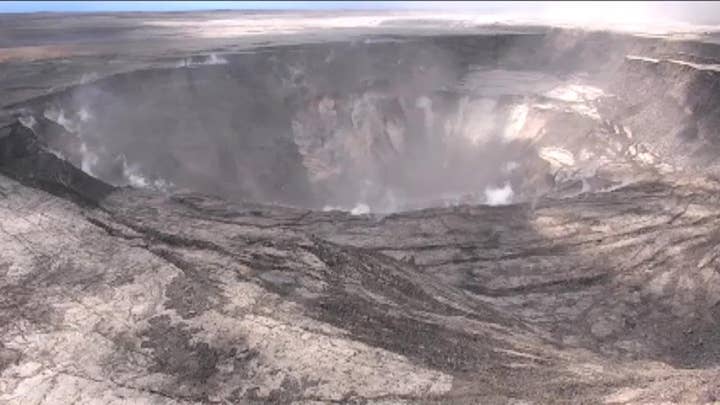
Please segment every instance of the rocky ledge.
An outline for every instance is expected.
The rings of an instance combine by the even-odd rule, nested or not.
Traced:
[[[667,178],[657,182],[642,182],[606,193],[587,193],[561,200],[543,197],[533,205],[461,206],[386,215],[321,212],[247,203],[232,203],[197,193],[170,194],[107,186],[51,153],[20,124],[0,131],[0,402],[10,404],[108,403],[515,403],[708,403],[720,400],[720,337],[716,329],[720,316],[720,184],[710,179]]]

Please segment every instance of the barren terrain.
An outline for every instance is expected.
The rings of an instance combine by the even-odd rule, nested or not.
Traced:
[[[341,16],[218,12],[188,14],[0,15],[0,313],[0,404],[427,403],[529,404],[534,403],[712,403],[720,401],[720,132],[720,47],[701,35],[692,39],[534,26],[464,24],[352,14]]]

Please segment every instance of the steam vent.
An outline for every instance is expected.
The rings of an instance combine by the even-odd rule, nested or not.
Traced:
[[[707,404],[720,402],[720,31],[646,33],[640,31],[545,24],[510,24],[388,13],[230,12],[0,15],[0,405],[103,404]]]

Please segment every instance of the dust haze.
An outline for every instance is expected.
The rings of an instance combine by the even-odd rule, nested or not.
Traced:
[[[429,15],[418,10],[407,15],[356,14],[332,16],[294,14],[252,15],[248,18],[209,18],[199,25],[180,14],[168,20],[147,20],[146,25],[176,30],[185,35],[222,38],[273,32],[278,35],[335,29],[341,32],[371,26],[380,31],[375,37],[351,35],[350,45],[287,46],[252,54],[215,52],[174,59],[170,58],[153,68],[101,78],[94,72],[85,73],[77,85],[21,112],[24,123],[41,117],[59,124],[67,133],[50,143],[61,156],[72,156],[79,168],[112,184],[154,188],[165,191],[191,189],[235,199],[320,209],[352,210],[359,205],[377,213],[468,203],[504,204],[533,201],[546,193],[606,189],[644,178],[645,169],[661,167],[626,152],[634,141],[621,138],[621,150],[599,134],[609,131],[624,137],[632,131],[601,112],[615,96],[610,89],[626,59],[647,54],[652,43],[623,37],[622,30],[556,32],[546,27],[496,26],[494,31],[520,30],[513,40],[499,49],[495,33],[479,23],[489,15]],[[475,28],[482,30],[488,45],[473,55],[460,47],[446,46],[450,38]],[[410,40],[397,37],[395,33],[411,30],[437,31],[442,24],[449,24],[439,40],[426,35]],[[643,167],[642,171],[628,169],[602,177],[597,170],[608,164]],[[578,22],[580,8],[569,5],[554,17]],[[624,4],[637,15],[646,15],[650,9],[644,4]],[[559,5],[543,4],[539,10],[555,10]],[[596,134],[581,139],[578,130]],[[690,35],[688,30],[663,35]],[[594,22],[610,22],[611,14]],[[610,11],[604,4],[588,5]]]

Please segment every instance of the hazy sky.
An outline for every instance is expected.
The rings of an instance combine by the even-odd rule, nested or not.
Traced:
[[[648,20],[663,19],[701,24],[720,24],[720,2],[680,2],[676,1],[662,2],[637,1],[625,2],[597,2],[593,1],[579,2],[512,2],[484,2],[400,1],[241,1],[236,2],[228,1],[0,1],[0,13],[50,11],[92,12],[105,11],[171,11],[225,9],[269,10],[436,10],[445,12],[466,11],[478,14],[498,14],[509,15],[522,14],[585,18],[590,20],[600,18],[610,20],[627,19],[644,19]]]
[[[97,11],[167,11],[227,9],[270,10],[298,9],[302,10],[347,9],[357,9],[364,10],[373,9],[424,8],[436,6],[438,2],[424,2],[412,1],[408,2],[394,1],[254,1],[101,1],[0,1],[0,11],[9,12],[58,11],[90,12]]]

